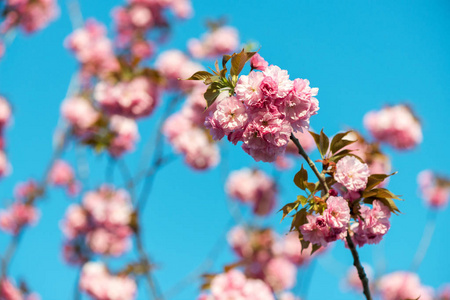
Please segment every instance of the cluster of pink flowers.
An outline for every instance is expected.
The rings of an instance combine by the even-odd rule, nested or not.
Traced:
[[[424,170],[418,174],[417,180],[419,185],[420,193],[422,197],[428,205],[435,209],[444,208],[447,204],[449,200],[450,196],[450,181],[446,179],[437,176],[430,170]]]
[[[432,288],[425,286],[423,286],[417,274],[408,272],[399,271],[397,272],[391,273],[383,276],[378,282],[377,288],[381,296],[382,300],[414,299],[418,299],[420,296],[420,300],[433,300],[433,295],[434,293]]]
[[[65,247],[65,251],[71,251],[75,249],[82,249],[86,244],[92,252],[99,254],[118,256],[127,251],[130,245],[130,237],[133,231],[130,226],[133,210],[129,194],[123,189],[116,190],[108,185],[104,185],[95,191],[90,191],[85,194],[81,205],[74,204],[69,207],[62,225],[63,231],[68,239],[68,244],[74,247]],[[65,258],[76,257],[73,253],[65,253]]]
[[[324,210],[323,215],[308,215],[307,218],[308,222],[300,227],[300,232],[302,233],[304,240],[317,245],[325,246],[329,243],[339,239],[344,240],[347,235],[347,228],[350,221],[350,210],[346,199],[340,197],[330,196],[327,201],[327,208]]]
[[[254,300],[276,300],[270,288],[262,281],[258,279],[252,279],[248,278],[240,271],[234,269],[227,272],[215,276],[212,280],[210,286],[211,294],[203,294],[198,297],[198,300],[224,300],[231,299]]]
[[[88,141],[93,139],[98,132],[102,132],[102,122],[98,122],[102,117],[99,111],[95,109],[92,103],[83,97],[76,96],[64,100],[61,107],[61,112],[66,121],[72,126],[72,132],[82,140]],[[112,156],[117,157],[125,153],[134,150],[135,145],[139,139],[139,133],[137,124],[134,119],[129,118],[118,115],[113,115],[109,118],[108,127],[104,129],[113,136],[109,141],[108,150]]]
[[[310,252],[306,250],[302,253],[298,237],[294,232],[282,237],[277,236],[272,230],[268,229],[245,228],[238,226],[229,231],[227,238],[230,245],[243,263],[241,265],[244,269],[245,275],[249,278],[262,279],[274,292],[280,292],[291,288],[295,285],[297,272],[297,267],[306,264],[311,258]]]
[[[155,63],[156,68],[160,73],[167,80],[166,88],[170,90],[180,90],[184,92],[188,92],[202,84],[196,81],[192,81],[180,80],[189,78],[192,74],[203,69],[202,65],[199,64],[191,60],[189,57],[179,50],[172,49],[162,52],[158,57]]]
[[[20,26],[26,33],[31,33],[44,28],[50,22],[58,16],[59,10],[56,0],[5,0],[5,13],[3,22],[0,25],[0,32],[4,33],[16,26]]]
[[[351,150],[354,155],[356,155],[366,162],[369,168],[370,174],[388,174],[391,170],[391,164],[389,159],[386,155],[381,152],[377,143],[370,143],[365,140],[357,131],[352,131],[345,136],[345,140],[356,141],[349,145],[344,148],[345,149]],[[382,183],[382,187],[387,184],[388,178]]]
[[[40,300],[40,299],[39,295],[35,293],[31,293],[27,291],[24,291],[15,286],[9,278],[2,277],[0,280],[0,299],[3,300]]]
[[[73,168],[66,162],[62,160],[57,160],[53,165],[49,173],[48,179],[50,183],[54,185],[54,186],[58,186],[66,188],[67,194],[71,196],[76,196],[80,192],[81,186],[80,182],[76,180]]]
[[[359,161],[358,159],[353,156],[346,156],[337,162],[336,167],[336,171],[334,175],[335,180],[339,183],[343,185],[348,191],[356,192],[362,190],[366,187],[368,179],[370,173],[368,165]]]
[[[359,211],[361,216],[358,222],[352,224],[351,228],[354,234],[353,237],[354,242],[361,247],[366,244],[376,244],[380,242],[383,236],[387,233],[390,228],[390,223],[389,219],[391,215],[389,208],[381,202],[375,199],[372,204],[372,209],[366,205],[362,205]]]
[[[372,111],[367,113],[364,118],[364,125],[374,138],[381,142],[387,143],[392,146],[398,149],[410,149],[422,142],[422,132],[421,125],[417,118],[413,115],[412,109],[405,105],[395,105],[397,106],[386,107],[379,111]]]
[[[6,176],[10,170],[10,166],[5,153],[4,150],[5,145],[4,140],[4,129],[10,120],[11,118],[11,109],[10,105],[6,99],[1,96],[0,97],[0,178]]]
[[[171,10],[176,17],[183,19],[189,18],[193,14],[191,0],[129,0],[127,6],[117,8],[113,11],[113,15],[118,35],[117,41],[120,47],[128,47],[136,57],[144,58],[150,56],[153,51],[153,45],[144,39],[153,28],[163,28],[168,26],[168,21],[164,11]]]
[[[201,39],[197,39],[193,38],[188,41],[188,47],[190,54],[194,57],[199,59],[206,58],[212,58],[234,52],[238,48],[239,44],[239,36],[238,32],[235,28],[228,26],[221,26],[223,27],[214,28],[209,32],[203,35]]]
[[[94,98],[100,106],[102,110],[111,115],[119,115],[135,119],[147,116],[151,114],[158,102],[159,92],[156,84],[144,76],[138,76],[129,81],[112,82],[108,81],[101,81],[96,85],[94,93]]]
[[[163,127],[163,131],[174,148],[176,152],[181,153],[185,156],[185,162],[194,169],[201,170],[207,169],[215,166],[219,163],[220,157],[219,149],[217,145],[210,137],[208,133],[203,127],[203,122],[205,117],[204,110],[204,101],[203,94],[205,89],[203,86],[199,86],[190,93],[182,109],[178,112],[170,116],[165,122]]]
[[[117,275],[111,274],[103,263],[97,262],[89,262],[84,264],[81,273],[79,285],[80,289],[96,300],[134,300],[137,293],[137,286],[134,279],[125,275]]]
[[[304,240],[317,245],[325,246],[330,242],[338,240],[346,240],[348,226],[350,225],[355,243],[361,247],[365,244],[373,244],[378,243],[390,228],[390,223],[389,219],[391,215],[390,209],[380,201],[376,200],[372,201],[372,208],[366,205],[359,205],[359,216],[354,223],[350,224],[350,204],[361,198],[361,193],[366,187],[370,173],[368,165],[363,163],[353,156],[345,156],[337,162],[334,174],[334,178],[337,182],[330,191],[330,196],[326,201],[326,205],[323,213],[307,215],[307,223],[299,227],[301,233],[302,233]],[[339,191],[342,196],[337,196]]]
[[[18,234],[24,226],[36,224],[39,218],[39,213],[36,208],[31,205],[26,203],[21,199],[13,203],[5,210],[0,210],[0,227],[2,230],[14,235]]]
[[[268,215],[273,209],[276,202],[277,190],[276,185],[272,178],[271,178],[261,170],[244,168],[240,170],[231,172],[227,180],[225,189],[229,197],[236,199],[241,202],[251,205],[255,214],[260,215]]]
[[[104,76],[113,71],[117,71],[119,68],[119,63],[115,55],[112,43],[106,35],[107,33],[105,26],[92,19],[86,21],[85,26],[76,30],[66,38],[65,43],[66,47],[72,51],[81,65],[82,73],[83,78],[88,79],[92,76]]]
[[[240,76],[234,91],[236,96],[230,96],[226,90],[218,97],[210,109],[210,113],[205,122],[205,126],[209,128],[214,139],[221,140],[226,134],[229,140],[235,144],[242,140],[242,148],[257,161],[273,162],[280,155],[284,154],[292,131],[302,131],[309,127],[309,118],[316,113],[319,108],[316,97],[318,88],[310,88],[308,80],[300,79],[290,80],[287,71],[281,69],[277,66],[271,65],[263,71],[251,71],[248,76],[244,75]]]

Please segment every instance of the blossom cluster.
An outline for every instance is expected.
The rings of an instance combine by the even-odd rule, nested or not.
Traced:
[[[119,62],[114,53],[113,43],[107,36],[107,31],[105,26],[93,19],[89,19],[85,23],[83,27],[77,29],[65,39],[65,46],[73,52],[76,58],[81,65],[82,78],[87,80],[92,76],[97,76],[104,77],[110,73],[119,70]]]
[[[137,293],[137,286],[135,281],[132,277],[125,275],[117,275],[111,274],[103,263],[97,262],[87,262],[82,267],[79,285],[80,289],[96,300],[130,300],[134,299]]]
[[[10,171],[10,166],[6,155],[4,151],[5,146],[4,135],[4,130],[11,118],[11,109],[10,105],[6,99],[1,96],[0,97],[0,178],[5,176],[8,175],[9,169]]]
[[[49,182],[53,185],[65,188],[68,195],[72,196],[76,196],[80,191],[81,187],[81,183],[76,180],[73,168],[66,162],[62,160],[56,160],[53,164],[48,177]]]
[[[5,300],[40,300],[40,298],[38,294],[29,292],[30,291],[23,290],[15,286],[13,282],[9,279],[3,276],[0,280],[0,299]]]
[[[87,99],[79,96],[74,96],[64,100],[61,107],[61,112],[66,121],[72,126],[72,133],[86,143],[90,143],[103,142],[112,156],[118,157],[125,153],[134,150],[135,145],[139,139],[139,133],[137,124],[134,119],[125,117],[118,115],[113,115],[109,117],[105,117],[98,109],[94,107],[93,103]]]
[[[218,275],[213,278],[210,285],[211,294],[203,294],[198,297],[198,300],[222,300],[231,299],[254,300],[276,300],[270,288],[262,281],[258,279],[252,279],[248,278],[241,272],[237,270],[231,270],[229,271]]]
[[[19,234],[24,227],[37,224],[40,214],[36,207],[33,206],[33,201],[41,192],[36,182],[32,180],[21,184],[18,184],[15,190],[15,200],[5,209],[0,211],[0,229],[13,235]]]
[[[211,138],[206,130],[204,129],[203,124],[205,117],[205,111],[203,94],[206,89],[202,86],[198,86],[189,94],[181,110],[171,115],[165,122],[163,126],[163,131],[174,148],[176,152],[184,154],[186,164],[197,170],[204,170],[215,166],[219,163],[220,157],[219,149],[217,145]]]
[[[291,289],[295,285],[297,272],[297,268],[307,264],[312,258],[309,252],[305,251],[302,252],[298,237],[298,234],[293,233],[280,237],[270,229],[245,228],[240,226],[236,226],[228,234],[227,238],[230,245],[238,256],[241,262],[240,266],[244,268],[244,274],[249,278],[254,278],[263,280],[271,289],[277,293]]]
[[[422,142],[422,132],[421,125],[417,118],[414,115],[410,107],[403,105],[398,105],[394,106],[386,107],[378,111],[371,111],[366,114],[364,118],[364,124],[367,129],[375,139],[381,142],[386,143],[397,149],[403,150],[406,149],[411,149]]]
[[[415,273],[400,271],[396,272],[385,275],[378,281],[377,288],[381,296],[382,300],[412,299],[417,299],[420,297],[421,300],[434,300],[434,292],[432,288],[425,286],[420,282],[420,278]]]
[[[195,58],[201,59],[206,58],[213,58],[234,52],[238,48],[239,44],[239,36],[238,31],[234,28],[230,26],[220,26],[216,27],[214,25],[210,32],[206,33],[199,39],[193,38],[188,41],[188,49],[190,54]]]
[[[113,16],[117,33],[117,44],[122,48],[129,48],[134,56],[140,58],[148,58],[153,52],[154,45],[145,38],[154,28],[165,28],[169,27],[168,19],[166,15],[166,11],[171,11],[177,17],[181,19],[189,18],[193,14],[191,0],[130,0],[126,6],[114,8]]]
[[[348,155],[343,157],[336,163],[333,175],[334,186],[329,192],[330,196],[324,200],[317,198],[313,198],[312,212],[306,215],[306,223],[302,224],[299,228],[303,240],[311,243],[315,245],[326,246],[331,242],[338,240],[345,240],[349,231],[354,243],[361,247],[366,244],[375,244],[380,242],[383,236],[387,233],[390,228],[390,220],[391,212],[395,208],[386,206],[386,203],[376,197],[378,194],[393,198],[397,197],[386,190],[376,188],[370,191],[366,190],[370,175],[369,166],[361,161],[355,156]],[[365,198],[373,207],[360,203],[361,199],[366,195],[375,196],[374,198]],[[369,187],[370,190],[388,176],[375,174],[374,176],[382,177],[376,183]]]
[[[47,24],[56,18],[59,14],[59,10],[56,0],[6,0],[4,10],[4,19],[0,25],[0,33],[4,33],[17,26],[21,28],[28,33],[32,33],[47,26]]]
[[[112,186],[103,185],[98,190],[85,192],[81,205],[73,204],[68,207],[65,217],[62,223],[62,229],[67,239],[68,239],[64,248],[64,256],[69,262],[76,263],[80,262],[85,254],[83,250],[87,248],[90,252],[105,255],[119,256],[128,250],[130,245],[130,238],[133,231],[130,224],[132,219],[133,209],[129,195],[125,190],[119,189],[115,190]]]
[[[309,121],[311,116],[316,114],[319,108],[316,97],[318,89],[309,87],[309,81],[305,79],[290,80],[288,72],[274,65],[270,65],[261,72],[256,70],[251,71],[248,75],[241,75],[233,89],[229,88],[223,91],[210,108],[210,112],[205,122],[205,126],[209,129],[214,139],[219,140],[226,135],[233,144],[242,143],[242,149],[257,161],[272,162],[280,155],[284,154],[292,132],[306,130],[309,126]]]
[[[258,215],[268,215],[273,209],[276,202],[277,190],[275,182],[267,174],[260,170],[245,168],[243,169],[231,172],[227,180],[225,189],[228,196],[241,202],[252,206],[253,212]]]
[[[155,67],[166,80],[165,87],[168,91],[180,90],[184,93],[189,93],[194,87],[198,87],[200,83],[191,81],[179,80],[181,79],[185,79],[194,73],[203,69],[202,65],[197,63],[192,60],[185,54],[179,50],[171,49],[163,52],[156,58]]]
[[[446,178],[441,177],[435,174],[430,170],[424,170],[418,174],[417,181],[418,181],[420,193],[422,197],[428,205],[435,209],[444,208],[447,204],[449,200],[450,196],[450,180]]]

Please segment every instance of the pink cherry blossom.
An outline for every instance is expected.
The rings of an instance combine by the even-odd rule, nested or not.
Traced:
[[[14,202],[10,207],[5,210],[0,210],[0,227],[2,230],[14,235],[18,234],[23,227],[29,225],[35,225],[39,218],[39,213],[36,208],[31,205],[20,203],[22,202]]]
[[[83,134],[88,128],[95,124],[101,115],[96,111],[91,103],[87,99],[80,97],[73,97],[64,100],[61,106],[61,113],[66,120],[74,127],[75,133],[79,134]]]
[[[59,9],[55,0],[41,0],[33,1],[29,0],[25,1],[16,1],[8,0],[8,8],[6,16],[5,15],[6,20],[0,28],[3,33],[9,30],[14,26],[20,26],[27,33],[32,33],[45,27],[59,15]]]
[[[370,173],[368,165],[361,162],[353,156],[345,156],[344,158],[340,159],[336,165],[336,172],[334,176],[337,182],[345,186],[348,190],[353,191],[358,191],[363,189],[366,187],[368,178],[370,175]]]
[[[271,290],[263,281],[256,279],[247,279],[244,274],[237,270],[234,269],[218,275],[213,278],[210,289],[211,293],[209,297],[203,295],[198,299],[219,300],[235,299],[250,300],[275,300],[275,299]]]
[[[311,215],[307,215],[308,224],[307,223],[299,227],[305,241],[309,241],[313,244],[315,244],[323,246],[327,246],[326,236],[327,238],[329,231],[326,222],[322,216]]]
[[[10,171],[11,171],[11,167],[8,161],[5,153],[0,149],[0,178],[9,175]]]
[[[53,165],[50,171],[49,176],[49,181],[54,185],[61,186],[65,186],[70,184],[74,179],[74,172],[71,166],[66,162],[62,160],[57,160]]]
[[[132,278],[125,275],[117,275],[117,276],[110,274],[103,263],[97,262],[89,262],[83,265],[81,273],[79,285],[81,290],[85,292],[96,300],[134,300],[137,292],[137,287],[136,283]]]
[[[327,207],[323,213],[323,215],[328,225],[329,226],[335,229],[341,229],[344,233],[350,220],[350,209],[347,202],[344,198],[331,196],[327,199]]]
[[[4,45],[3,41],[0,40],[0,59],[4,56],[6,49],[5,45]]]
[[[110,120],[110,129],[114,136],[108,148],[108,150],[112,156],[117,157],[127,152],[134,150],[135,145],[138,141],[140,137],[139,136],[138,128],[136,122],[132,119],[131,119],[117,115],[113,115]]]
[[[198,71],[203,70],[202,66],[192,61],[182,52],[178,50],[168,50],[160,54],[157,59],[155,63],[156,68],[168,81],[167,88],[172,89],[176,89],[180,88],[184,91],[188,91],[197,86],[201,85],[203,84],[195,81],[179,80],[182,79],[187,79],[193,74]]]
[[[278,298],[280,300],[301,300],[300,298],[295,296],[295,295],[290,292],[284,292],[280,294]]]
[[[441,179],[437,179],[433,172],[429,170],[424,170],[418,174],[417,179],[419,186],[420,193],[426,204],[430,206],[435,209],[439,209],[444,208],[447,204],[450,198],[450,189],[449,185],[444,182],[447,180]]]
[[[14,196],[19,200],[26,201],[31,198],[34,198],[39,195],[40,191],[40,189],[37,182],[36,181],[32,179],[22,183],[18,183],[15,187],[14,192]]]
[[[398,105],[396,106],[386,107],[379,111],[372,111],[366,114],[364,118],[364,124],[367,129],[372,135],[373,137],[382,142],[388,143],[395,148],[402,150],[406,149],[410,149],[422,142],[422,132],[420,123],[414,116],[410,108],[404,105]]]
[[[40,300],[40,296],[35,293],[26,292],[26,293],[22,291],[17,287],[15,286],[11,280],[3,276],[0,280],[0,299],[5,300]]]
[[[207,33],[202,36],[201,40],[195,39],[189,40],[188,44],[188,48],[191,55],[196,58],[211,58],[230,53],[237,49],[239,42],[239,36],[238,32],[235,28],[227,26],[223,26],[213,30],[211,32]]]
[[[108,73],[119,69],[119,64],[117,59],[115,56],[112,43],[106,35],[106,28],[95,20],[91,19],[86,21],[85,26],[76,30],[69,36],[65,39],[65,46],[74,52],[77,59],[82,65],[82,71],[84,76],[99,75],[103,76]]]
[[[361,218],[358,223],[353,224],[351,228],[354,233],[353,240],[361,247],[365,244],[376,244],[380,242],[383,237],[388,231],[390,228],[390,223],[389,219],[391,214],[389,208],[379,201],[375,200],[372,204],[373,205],[372,209],[365,205],[361,206],[360,210]]]
[[[268,63],[259,53],[257,53],[251,58],[250,62],[251,64],[251,68],[254,69],[258,70],[263,71],[267,68],[269,64]]]
[[[88,217],[87,212],[79,205],[73,204],[68,207],[65,217],[61,225],[62,229],[65,235],[70,239],[72,239],[80,235],[88,230],[89,226],[88,221]]]
[[[292,262],[285,258],[281,257],[277,257],[270,260],[265,268],[264,272],[266,276],[265,280],[275,291],[279,291],[289,289],[295,285],[297,272],[296,267]]]
[[[156,85],[145,77],[137,77],[128,82],[120,82],[114,83],[106,81],[102,81],[96,85],[94,93],[94,98],[107,113],[112,114],[117,114],[125,117],[134,118],[139,118],[147,116],[152,113],[158,101],[158,89]]]
[[[5,125],[7,125],[11,118],[11,114],[12,114],[10,105],[6,99],[0,96],[0,135]],[[0,56],[1,58],[1,54]]]
[[[253,208],[254,212],[259,215],[265,215],[270,213],[276,201],[276,189],[275,182],[267,175],[263,171],[244,168],[240,170],[231,172],[226,183],[226,191],[229,196],[242,202],[250,204]]]
[[[385,275],[379,280],[378,285],[378,289],[380,293],[383,300],[413,299],[419,298],[419,296],[421,300],[432,300],[434,292],[431,288],[423,286],[420,281],[419,277],[415,274],[409,272],[399,271]]]

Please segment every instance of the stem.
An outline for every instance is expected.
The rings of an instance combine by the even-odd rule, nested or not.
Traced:
[[[367,277],[364,269],[360,261],[359,256],[359,255],[353,242],[349,231],[347,231],[347,235],[346,239],[348,246],[348,247],[351,251],[354,260],[353,264],[356,268],[358,272],[358,275],[362,283],[363,287],[363,293],[365,296],[367,300],[371,300],[372,299],[369,287],[369,281]]]
[[[427,217],[427,223],[424,230],[420,243],[414,257],[410,270],[414,272],[417,272],[427,252],[431,242],[434,232],[436,225],[436,219],[437,215],[435,211],[430,211]]]
[[[325,180],[325,179],[324,175],[320,172],[319,171],[314,163],[309,157],[301,145],[298,139],[291,133],[290,139],[291,139],[296,146],[298,150],[300,155],[306,160],[309,166],[315,174],[318,179],[324,188],[328,196],[329,188]]]
[[[348,246],[351,251],[354,261],[353,265],[357,268],[358,274],[363,286],[363,292],[367,300],[372,300],[369,287],[369,282],[364,269],[360,261],[358,253],[354,244],[350,236],[350,232],[348,230],[346,239]],[[310,167],[313,171],[324,188],[327,194],[324,196],[327,196],[329,191],[329,187],[328,187],[323,174],[319,172],[313,161],[312,161],[304,150],[297,138],[292,134],[291,134],[290,138],[294,143],[298,149],[299,153],[307,162]]]
[[[136,248],[137,248],[140,259],[149,269],[145,272],[145,278],[153,296],[154,300],[165,299],[161,297],[160,298],[158,291],[157,286],[153,278],[152,277],[150,269],[152,268],[151,263],[150,265],[150,260],[146,252],[145,252],[140,232],[139,230],[136,234]]]

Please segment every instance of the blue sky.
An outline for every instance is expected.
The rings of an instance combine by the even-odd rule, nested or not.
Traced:
[[[205,18],[227,15],[230,24],[239,29],[242,41],[257,40],[262,47],[260,53],[270,62],[288,70],[292,78],[309,78],[313,87],[319,87],[320,112],[312,120],[312,126],[317,129],[324,128],[329,135],[349,127],[363,130],[362,119],[366,111],[405,101],[411,104],[423,122],[424,141],[417,149],[402,154],[386,148],[393,160],[393,170],[400,172],[390,180],[390,188],[406,200],[398,205],[403,214],[392,218],[392,228],[381,245],[364,247],[360,252],[363,261],[373,264],[384,258],[387,271],[404,270],[409,267],[426,222],[427,210],[417,195],[416,175],[419,171],[429,168],[449,175],[446,149],[450,147],[448,115],[450,111],[450,4],[446,0],[375,1],[369,0],[327,1],[321,0],[235,1],[198,1],[194,2],[195,18],[174,26],[172,40],[160,50],[176,47],[184,50],[187,38],[201,36]],[[62,16],[45,30],[31,36],[18,35],[0,62],[0,93],[8,97],[14,107],[14,122],[6,131],[7,151],[13,167],[12,175],[0,181],[0,201],[10,198],[16,182],[41,176],[52,152],[52,133],[58,122],[60,103],[64,98],[71,77],[77,66],[74,58],[63,46],[63,40],[72,31],[64,1],[60,1]],[[180,158],[160,172],[144,213],[146,247],[159,266],[156,274],[164,291],[200,264],[229,224],[230,218],[223,189],[224,173],[246,166],[259,166],[271,173],[271,166],[255,162],[238,148],[225,143],[227,162],[208,172],[196,172],[183,165]],[[62,263],[60,251],[63,238],[58,223],[70,201],[61,190],[53,190],[39,206],[42,213],[41,222],[26,233],[12,266],[12,274],[26,279],[32,288],[40,293],[45,300],[67,299],[71,297],[77,270]],[[351,254],[338,242],[331,251],[316,263],[307,299],[361,299],[356,295],[340,291],[340,277],[351,264]],[[450,213],[449,209],[439,213],[433,242],[419,272],[424,284],[437,287],[450,278],[449,242]],[[96,18],[111,26],[110,9],[123,1],[96,1],[80,0],[83,16]],[[86,152],[91,166],[90,186],[96,186],[104,180],[107,157]],[[279,207],[295,198],[298,192],[291,182],[295,169],[281,175],[282,192]],[[139,124],[143,143],[153,134],[158,111],[152,118]],[[200,284],[197,280],[173,300],[195,299]],[[224,252],[214,263],[213,271],[235,259],[224,243]],[[126,160],[132,170],[138,170],[142,146]],[[274,215],[267,223],[276,225],[280,232],[287,230],[287,222],[279,223],[280,215]],[[0,252],[4,251],[8,236],[0,234]],[[75,162],[73,146],[63,158]],[[141,288],[138,299],[146,299],[146,291]],[[115,174],[116,181],[121,183],[119,174]]]

